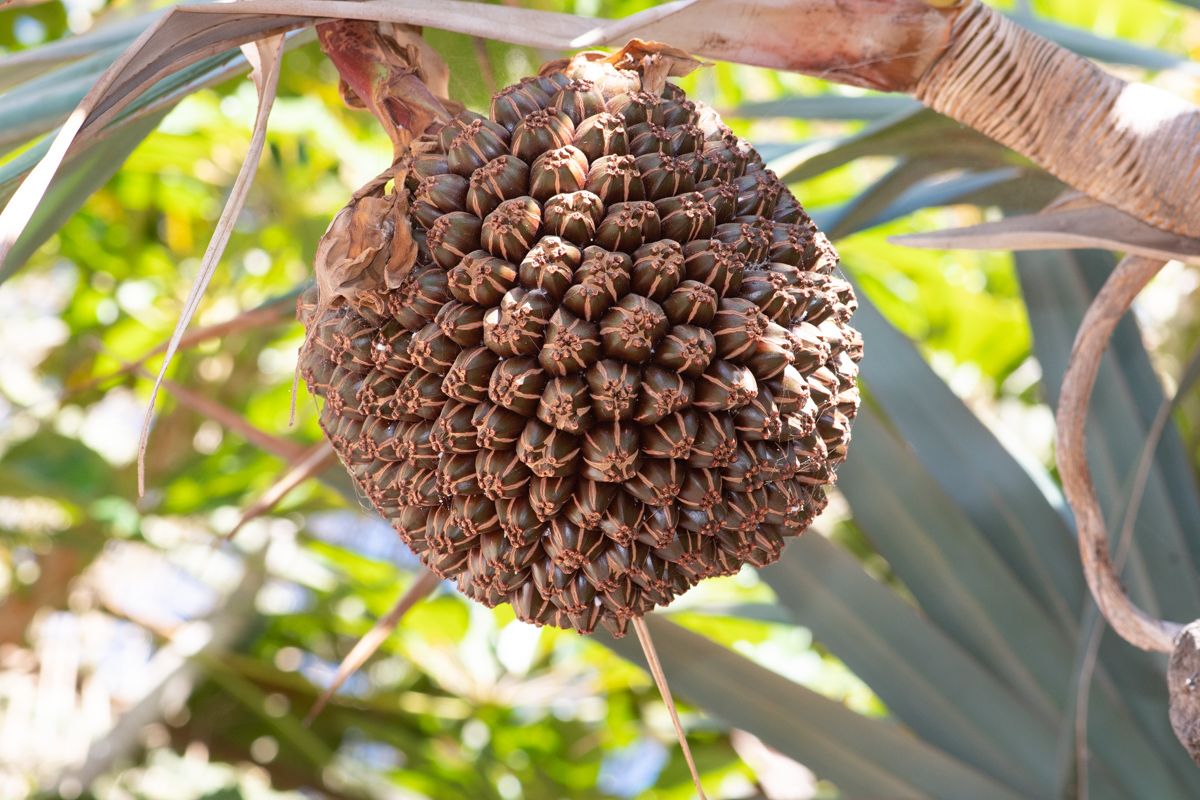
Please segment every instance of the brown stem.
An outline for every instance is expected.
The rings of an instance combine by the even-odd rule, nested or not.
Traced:
[[[667,708],[696,788],[699,794],[700,800],[707,800],[690,748],[688,744],[663,670],[653,643],[652,637],[643,617],[639,616],[631,620],[648,663],[650,670]]]
[[[956,20],[949,47],[917,83],[911,94],[930,107],[968,125],[1023,154],[1055,176],[1092,197],[1162,229],[1200,239],[1200,218],[1192,207],[1200,187],[1200,108],[1166,92],[1140,83],[1127,83],[1090,62],[1036,35],[976,1]]]
[[[372,628],[355,646],[340,665],[333,681],[320,695],[302,722],[306,726],[310,726],[328,702],[349,677],[354,674],[391,634],[408,611],[436,588],[441,579],[429,569],[422,569],[412,585],[408,588],[388,614],[378,620]]]
[[[177,351],[190,348],[210,339],[223,338],[243,331],[263,328],[294,319],[296,294],[291,294],[269,301],[228,321],[190,331],[177,342]],[[170,341],[162,343],[133,361],[125,364],[113,372],[90,379],[76,386],[69,386],[60,398],[60,402],[64,403],[71,398],[93,389],[110,380],[136,371],[150,359],[166,351]]]
[[[337,68],[341,77],[340,91],[348,106],[367,109],[379,120],[392,140],[396,157],[407,151],[411,141],[433,127],[439,127],[450,119],[447,109],[431,87],[437,85],[445,68],[434,51],[422,46],[418,27],[387,24],[388,32],[382,30],[383,23],[344,19],[322,23],[316,27],[322,49]]]
[[[580,37],[578,45],[619,44],[629,36],[669,43],[700,57],[801,72],[827,80],[886,91],[909,91],[948,44],[953,22],[969,0],[958,0],[940,8],[919,0],[790,0],[783,2],[764,0],[704,0],[638,26],[637,15],[626,19],[636,24],[626,30],[598,27],[595,37]]]
[[[274,456],[289,461],[297,460],[305,454],[305,446],[288,439],[269,433],[256,426],[241,414],[220,403],[172,381],[164,378],[161,384],[180,404],[238,434],[250,444]],[[147,379],[154,377],[144,367],[126,362],[105,348],[100,340],[90,340],[89,345],[126,368]]]
[[[227,533],[221,537],[221,541],[229,541],[250,521],[268,512],[277,506],[289,492],[309,479],[318,476],[332,462],[336,460],[336,453],[326,439],[322,439],[305,450],[300,457],[289,462],[284,473],[272,486],[245,509],[236,525]]]
[[[1114,571],[1119,574],[1122,570],[1131,545],[1138,512],[1157,449],[1175,404],[1174,398],[1164,398],[1148,433],[1136,471],[1128,502],[1124,512],[1122,525],[1113,562]],[[1076,720],[1077,800],[1088,800],[1089,786],[1087,732],[1088,701],[1091,684],[1105,623],[1104,617],[1098,614],[1088,634],[1085,655],[1080,668],[1076,699]],[[1180,386],[1175,397],[1180,395],[1184,387]]]
[[[1150,617],[1129,600],[1110,556],[1105,525],[1087,463],[1085,429],[1088,408],[1100,361],[1115,327],[1138,293],[1161,268],[1165,262],[1138,256],[1126,256],[1110,276],[1089,308],[1080,327],[1065,376],[1057,414],[1057,459],[1064,490],[1076,517],[1081,558],[1090,590],[1104,616],[1118,634],[1131,643],[1145,650],[1171,652],[1182,626]]]

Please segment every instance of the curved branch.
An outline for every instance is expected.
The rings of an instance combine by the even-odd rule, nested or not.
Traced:
[[[1088,408],[1100,361],[1118,321],[1129,308],[1135,296],[1164,265],[1164,261],[1138,256],[1126,256],[1107,280],[1087,311],[1074,344],[1057,411],[1057,460],[1065,494],[1076,516],[1080,553],[1088,585],[1104,616],[1120,636],[1141,649],[1171,653],[1182,627],[1178,624],[1156,620],[1130,602],[1110,556],[1105,525],[1087,462],[1085,432]]]

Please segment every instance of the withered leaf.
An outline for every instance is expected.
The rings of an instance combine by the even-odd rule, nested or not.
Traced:
[[[323,308],[332,305],[341,297],[355,305],[374,304],[374,292],[386,288],[395,288],[411,268],[416,258],[416,247],[408,220],[407,193],[402,191],[386,195],[370,194],[354,198],[337,213],[318,245],[314,268],[320,295],[319,305]]]
[[[664,88],[668,77],[682,77],[688,75],[697,68],[713,66],[713,62],[701,61],[683,50],[662,43],[632,38],[620,51],[605,59],[619,69],[641,70],[643,75],[643,90],[659,96]]]

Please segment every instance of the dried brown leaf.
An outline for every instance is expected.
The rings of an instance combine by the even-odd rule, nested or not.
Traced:
[[[281,478],[244,510],[237,523],[223,538],[227,540],[233,538],[246,523],[270,511],[292,490],[307,480],[320,474],[335,458],[336,453],[327,441],[322,440],[314,444],[297,457],[289,462]]]
[[[414,605],[433,591],[440,580],[436,574],[427,569],[422,569],[414,582],[405,592],[390,612],[378,620],[372,628],[355,646],[340,665],[333,681],[320,695],[303,721],[306,726],[310,725],[324,707],[346,680],[363,665],[395,629],[403,617]]]
[[[377,263],[375,272],[380,272],[390,257],[389,243],[393,230],[394,203],[390,197],[368,196],[351,202],[336,214],[318,245],[315,261],[316,278],[324,305],[336,297],[344,297],[352,301],[357,300],[356,284],[361,282],[361,275]]]
[[[408,216],[407,193],[402,189],[383,195],[383,186],[376,180],[374,191],[357,193],[346,206],[337,213],[318,245],[314,268],[319,290],[319,311],[343,298],[356,305],[376,304],[374,293],[382,287],[396,288],[415,262],[417,250]],[[402,187],[404,172],[403,168],[394,173],[396,184]]]
[[[410,61],[416,69],[416,73],[432,94],[445,105],[449,98],[450,69],[437,51],[425,40],[417,26],[391,23],[379,23],[379,30],[385,36],[390,37],[397,47],[407,52]]]
[[[319,315],[342,298],[356,305],[367,305],[379,312],[383,312],[377,292],[382,288],[393,289],[398,287],[416,261],[417,249],[409,218],[407,192],[403,187],[410,159],[406,155],[354,194],[348,204],[337,213],[319,242],[314,261],[314,272],[318,288],[318,306],[315,313]],[[294,425],[301,370],[298,362],[293,377],[290,421]],[[307,346],[316,328],[308,329],[304,345]],[[390,194],[385,193],[387,184],[394,181],[396,189]]]
[[[620,20],[595,19],[509,6],[445,0],[425,0],[417,4],[403,0],[242,0],[237,7],[245,13],[371,20],[437,28],[542,49],[572,50],[603,45],[618,46],[635,37],[647,41],[670,42],[673,47],[701,57],[803,72],[857,85],[901,91],[912,84],[945,47],[961,4],[939,9],[921,0],[764,0],[680,0],[664,3]],[[190,14],[229,14],[228,4],[202,4],[183,7]]]
[[[145,455],[158,391],[171,361],[223,253],[247,196],[265,144],[266,125],[276,94],[283,53],[283,37],[279,34],[242,47],[247,59],[253,67],[252,76],[258,90],[259,104],[249,149],[206,252],[165,353],[164,359],[149,400],[138,447],[138,481],[139,495],[145,494]]]
[[[634,37],[616,53],[605,60],[619,69],[640,70],[643,76],[643,89],[656,95],[661,95],[668,77],[684,77],[698,68],[713,66],[713,62],[706,62],[695,58],[683,50],[657,42],[645,42]]]
[[[575,40],[600,32],[605,43],[619,37],[629,21],[636,25],[676,12],[679,4],[669,4],[618,22],[622,26],[611,36],[604,36],[614,21],[508,6],[450,0],[422,0],[418,2],[395,0],[241,0],[237,5],[239,12],[248,14],[301,16],[313,19],[353,19],[395,23],[433,28],[546,49],[573,49],[588,45]],[[190,14],[229,15],[230,6],[221,2],[180,7]]]

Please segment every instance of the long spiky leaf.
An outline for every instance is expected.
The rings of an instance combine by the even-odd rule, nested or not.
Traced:
[[[283,53],[283,36],[276,36],[243,48],[246,56],[254,66],[253,74],[259,95],[259,105],[249,149],[205,255],[165,353],[164,359],[149,400],[138,448],[138,480],[139,496],[145,492],[145,453],[150,432],[154,406],[158,391],[171,361],[222,255],[232,233],[234,225],[246,199],[265,144],[267,122],[276,94]]]
[[[536,47],[566,49],[623,42],[630,37],[664,40],[703,56],[820,75],[878,88],[900,89],[914,82],[943,46],[958,10],[933,8],[920,0],[844,0],[834,8],[821,0],[749,4],[739,0],[682,0],[657,6],[619,20],[603,20],[510,7],[448,0],[425,0],[415,3],[392,0],[244,0],[235,6],[225,3],[175,6],[154,22],[104,74],[64,124],[51,147],[0,215],[0,265],[4,264],[13,245],[64,159],[96,136],[119,113],[162,78],[203,59],[241,45],[312,25],[316,19],[347,18],[428,26]],[[796,48],[796,19],[803,17],[816,47]],[[721,37],[712,36],[712,20],[724,19]],[[822,30],[839,35],[822,36]]]
[[[652,638],[643,618],[639,616],[633,618],[632,623],[660,694],[667,708],[695,786],[702,800],[707,800],[700,778],[674,703],[666,677],[654,646]]]
[[[1013,217],[999,221],[946,230],[889,237],[890,243],[917,248],[989,250],[1033,250],[1095,248],[1134,253],[1150,258],[1174,259],[1191,264],[1200,264],[1200,240],[1162,230],[1109,206],[1090,204],[1085,207],[1049,209],[1037,214]]]
[[[316,443],[302,453],[300,457],[289,462],[282,476],[248,507],[244,511],[236,524],[223,538],[227,540],[231,539],[250,521],[270,511],[293,489],[322,472],[337,455],[327,441],[323,440]]]
[[[408,588],[388,614],[378,620],[372,628],[355,646],[339,666],[333,682],[322,692],[304,720],[304,725],[309,726],[346,680],[363,665],[396,628],[403,617],[414,605],[433,591],[441,579],[427,568],[421,571],[412,585]]]

